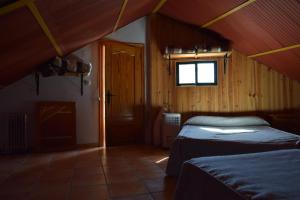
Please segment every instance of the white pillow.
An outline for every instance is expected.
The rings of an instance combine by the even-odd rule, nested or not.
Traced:
[[[244,126],[271,126],[268,122],[261,118],[256,116],[248,116],[230,117],[210,116],[197,116],[190,118],[183,124],[185,125],[189,125],[208,126],[221,126],[225,127]]]

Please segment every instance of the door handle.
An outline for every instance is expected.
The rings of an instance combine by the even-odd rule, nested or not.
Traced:
[[[110,106],[111,102],[112,95],[113,96],[117,96],[113,94],[109,91],[111,90],[108,90],[106,93],[107,100],[108,108]]]

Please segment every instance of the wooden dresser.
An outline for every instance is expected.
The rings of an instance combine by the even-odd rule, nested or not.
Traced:
[[[38,135],[37,140],[38,145],[38,150],[43,151],[57,151],[75,148],[76,144],[76,115],[75,102],[37,102],[37,121],[38,125],[37,130]]]

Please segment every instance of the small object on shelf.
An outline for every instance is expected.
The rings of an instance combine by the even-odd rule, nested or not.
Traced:
[[[222,50],[222,48],[220,47],[212,47],[211,50],[211,52],[221,52]]]
[[[212,46],[214,47],[206,46],[196,46],[193,48],[189,49],[175,48],[171,48],[167,46],[165,49],[164,56],[164,58],[169,59],[176,59],[195,58],[215,57],[228,57],[231,55],[231,51],[224,51],[222,47],[218,46]]]
[[[73,59],[70,59],[68,65],[67,66],[67,70],[70,72],[76,73],[77,71],[77,60]]]
[[[74,55],[70,55],[66,57],[59,57],[57,56],[48,61],[47,63],[41,66],[35,76],[37,88],[36,91],[37,95],[39,95],[39,77],[36,75],[40,73],[43,77],[56,76],[54,75],[65,76],[75,76],[80,77],[80,89],[81,97],[83,94],[83,88],[84,82],[83,77],[85,76],[89,76],[92,69],[92,67],[91,63],[87,63],[78,57]]]
[[[182,52],[182,48],[173,48],[172,51],[172,53],[177,54],[181,54]]]
[[[174,54],[165,55],[164,57],[166,58],[175,59],[193,58],[197,58],[214,57],[223,57],[227,54],[231,54],[229,53],[231,52],[225,51],[221,52],[208,52],[204,53],[202,51],[202,53],[200,52],[196,53]]]
[[[62,67],[63,65],[63,59],[60,57],[56,56],[56,57],[52,59],[52,65],[56,67]]]
[[[48,61],[48,62],[40,67],[39,71],[41,72],[42,76],[47,77],[57,75],[61,75],[59,76],[65,75],[70,76],[68,75],[79,76],[84,73],[84,76],[88,76],[90,74],[92,67],[91,63],[84,62],[83,60],[76,56],[72,55],[71,55],[67,57],[59,57],[57,56]]]
[[[196,50],[194,49],[184,49],[183,48],[182,53],[187,54],[195,54],[196,52]]]
[[[169,54],[169,48],[168,45],[165,49],[165,54]]]

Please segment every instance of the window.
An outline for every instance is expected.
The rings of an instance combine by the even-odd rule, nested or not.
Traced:
[[[217,62],[215,61],[197,61],[193,62],[177,62],[176,65],[176,82],[177,86],[188,85],[216,85],[217,83]]]

